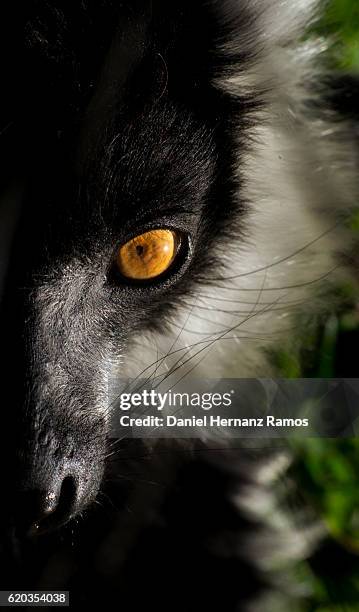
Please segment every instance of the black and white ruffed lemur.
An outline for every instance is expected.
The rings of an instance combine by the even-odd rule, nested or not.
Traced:
[[[273,346],[290,341],[298,312],[324,313],[333,306],[333,288],[339,279],[354,276],[355,245],[345,223],[357,199],[356,103],[345,94],[346,118],[341,118],[341,87],[324,65],[325,41],[303,34],[316,18],[319,9],[315,0],[85,0],[66,3],[59,0],[4,1],[1,8],[0,184],[0,338],[2,401],[1,459],[3,536],[0,553],[7,567],[2,588],[69,588],[75,601],[107,602],[107,609],[135,609],[142,592],[158,610],[242,610],[261,584],[249,560],[254,550],[263,566],[267,557],[259,542],[251,548],[251,533],[262,532],[257,511],[266,498],[270,477],[285,466],[288,456],[279,452],[263,462],[253,449],[236,453],[223,451],[219,465],[200,442],[196,453],[167,445],[151,447],[127,441],[109,444],[110,380],[165,375],[169,387],[182,377],[225,378],[274,376],[276,371],[268,356]],[[297,535],[296,554],[307,554],[310,547]],[[109,483],[116,481],[118,490],[108,494]],[[280,548],[280,535],[269,550]],[[226,532],[215,538],[216,527]]]

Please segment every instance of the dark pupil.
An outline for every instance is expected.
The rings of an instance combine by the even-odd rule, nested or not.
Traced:
[[[136,248],[137,255],[140,257],[144,254],[144,247],[141,245],[137,245]]]

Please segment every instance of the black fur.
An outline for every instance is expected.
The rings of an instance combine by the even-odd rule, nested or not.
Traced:
[[[13,559],[4,588],[15,588],[18,579],[23,588],[52,588],[56,571],[43,569],[60,554],[60,588],[77,584],[80,594],[89,578],[98,578],[98,590],[89,588],[88,594],[99,602],[105,589],[108,607],[118,596],[129,610],[133,602],[133,571],[146,576],[147,555],[140,557],[132,541],[126,543],[126,500],[133,500],[140,520],[153,524],[143,537],[145,547],[156,547],[158,537],[161,544],[156,562],[178,549],[180,559],[187,563],[182,537],[194,547],[197,535],[189,529],[188,507],[184,508],[186,530],[178,531],[180,491],[187,490],[184,500],[193,498],[197,488],[184,460],[189,486],[176,475],[181,461],[173,450],[163,464],[157,457],[149,469],[142,468],[142,477],[162,473],[170,494],[166,503],[160,495],[151,507],[149,486],[137,495],[125,487],[111,492],[122,513],[110,512],[109,525],[101,514],[91,515],[100,487],[105,491],[114,474],[108,456],[107,388],[110,365],[117,362],[118,372],[134,339],[142,332],[168,328],[177,309],[202,281],[219,274],[229,239],[245,239],[250,205],[243,193],[244,177],[241,166],[266,97],[266,87],[244,88],[241,96],[217,85],[220,79],[246,73],[256,59],[257,12],[248,3],[212,1],[115,0],[58,2],[30,0],[26,3],[8,2],[1,8],[0,47],[2,86],[0,113],[1,256],[0,367],[3,393],[1,443],[2,490],[6,491],[1,504],[3,533],[1,553],[6,560]],[[153,282],[137,285],[120,278],[113,263],[117,247],[136,235],[158,226],[179,230],[183,237],[180,255],[168,274]],[[167,609],[208,609],[234,609],[238,595],[226,585],[227,575],[245,574],[242,596],[247,599],[260,585],[246,562],[239,562],[233,550],[213,596],[197,595],[188,606],[183,595]],[[71,554],[71,521],[63,545],[57,533],[29,545],[28,537],[58,527],[89,509],[90,516]],[[197,478],[209,483],[212,495],[203,494],[208,509],[217,490],[226,498],[229,488],[222,472],[199,463]],[[234,530],[249,528],[227,502],[208,516],[228,522]],[[120,533],[124,556],[130,549],[128,566],[121,574],[125,561],[115,550],[113,565],[106,556],[108,541]],[[216,530],[208,519],[198,547],[210,547]],[[199,495],[194,504],[199,525],[205,508]],[[192,572],[204,561],[200,551],[188,564]],[[104,577],[95,565],[105,558],[111,567]],[[170,525],[171,547],[161,529],[161,519]],[[148,451],[137,447],[128,452],[141,460]],[[121,477],[124,443],[115,459]],[[84,545],[93,526],[95,534],[90,552]],[[151,570],[145,585],[150,589],[155,577]],[[154,513],[141,514],[147,503]],[[234,33],[241,45],[232,45]],[[214,582],[213,564],[209,571]]]
[[[143,2],[72,3],[66,7],[46,2],[28,2],[24,8],[13,6],[3,15],[3,42],[13,59],[11,70],[5,65],[6,82],[2,114],[4,128],[1,145],[3,198],[13,197],[16,223],[3,282],[1,309],[1,333],[2,377],[11,396],[11,409],[5,431],[17,453],[11,460],[8,503],[4,509],[15,529],[19,521],[25,529],[37,520],[32,491],[52,493],[57,500],[63,485],[68,506],[57,511],[56,524],[75,514],[95,498],[101,481],[106,451],[106,366],[125,351],[132,337],[140,331],[162,326],[201,273],[218,263],[219,246],[232,231],[238,236],[247,205],[240,197],[240,178],[233,169],[238,163],[238,142],[234,140],[235,127],[245,150],[246,133],[251,123],[251,113],[260,103],[260,97],[233,98],[212,85],[221,70],[230,70],[235,58],[219,54],[218,21],[227,21],[218,4],[198,3],[195,7],[183,3]],[[158,226],[179,229],[184,237],[182,253],[175,268],[159,282],[138,286],[122,282],[113,271],[114,250],[134,235]]]
[[[56,526],[82,511],[98,494],[107,454],[103,359],[116,359],[139,330],[161,327],[200,275],[218,263],[218,247],[232,231],[239,234],[247,205],[238,195],[241,177],[234,175],[238,143],[234,141],[234,127],[238,128],[244,148],[253,110],[260,104],[259,98],[238,100],[214,88],[211,80],[234,65],[235,58],[217,54],[218,16],[204,3],[189,6],[181,2],[71,3],[62,7],[46,2],[29,2],[22,9],[12,6],[13,13],[3,17],[2,58],[12,55],[12,67],[7,69],[5,94],[2,98],[1,183],[10,208],[5,233],[13,237],[6,256],[8,267],[2,283],[1,320],[1,370],[4,389],[12,404],[3,408],[2,477],[6,494],[1,510],[3,517],[2,559],[7,564],[3,588],[51,588],[57,580],[51,568],[53,555],[63,555],[64,588],[71,586],[73,606],[81,596],[111,604],[116,597],[128,610],[139,603],[133,594],[133,571],[150,585],[155,574],[143,573],[137,552],[121,538],[121,548],[129,558],[126,570],[116,556],[108,568],[101,552],[102,540],[117,537],[117,513],[95,514],[79,532],[71,552],[71,526],[63,547],[57,535],[33,542],[26,539],[40,520],[40,532]],[[175,270],[160,283],[139,287],[123,284],[114,273],[113,258],[116,247],[134,235],[158,225],[180,229],[189,241]],[[207,608],[223,600],[222,585],[229,571],[254,572],[232,558],[222,575],[221,563],[205,553],[193,534],[186,540],[197,553],[186,569],[188,588],[209,571],[218,582],[215,595],[209,594]],[[169,527],[162,535],[151,529],[142,548],[158,547],[157,563],[174,553],[172,567],[182,568],[187,552],[186,544],[178,548],[178,512],[160,510],[161,501],[155,502]],[[109,487],[113,504],[134,506],[133,494],[117,484]],[[217,503],[215,515],[206,508],[209,534],[216,533],[223,513],[230,512]],[[115,473],[127,473],[137,487],[136,476],[120,454]],[[45,518],[46,494],[55,493],[56,511]],[[139,500],[149,509],[153,507],[151,486],[146,485]],[[195,512],[191,482],[189,493],[181,495]],[[225,589],[230,603],[238,601],[236,589]],[[214,479],[210,483],[208,503],[216,499]],[[177,605],[182,609],[190,593],[185,589]],[[196,607],[205,601],[199,590],[192,603]],[[247,597],[256,583],[254,577],[242,594]],[[140,466],[141,481],[149,477],[146,466]],[[161,462],[155,477],[166,480]],[[167,537],[174,537],[173,551],[166,544]],[[141,510],[138,523],[148,523]],[[164,592],[155,603],[168,600]],[[139,453],[130,448],[130,457]],[[104,570],[95,567],[103,561]]]

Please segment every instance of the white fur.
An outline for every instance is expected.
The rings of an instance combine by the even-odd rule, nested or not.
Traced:
[[[175,364],[176,372],[165,382],[168,387],[188,372],[188,376],[203,377],[235,377],[264,376],[274,373],[263,349],[275,343],[286,343],[296,322],[292,314],[328,307],[323,297],[328,287],[346,274],[338,264],[338,254],[350,248],[350,237],[339,220],[338,213],[344,216],[356,200],[355,157],[348,126],[332,124],[329,116],[326,120],[310,117],[304,103],[308,95],[307,85],[316,75],[316,61],[323,50],[323,43],[319,41],[298,44],[297,38],[302,35],[304,25],[313,18],[316,7],[314,0],[290,1],[258,0],[247,5],[257,13],[256,45],[261,51],[256,61],[247,69],[215,85],[241,95],[259,87],[265,92],[265,109],[258,111],[257,125],[252,134],[252,144],[240,166],[246,180],[242,194],[252,205],[246,228],[246,239],[228,244],[226,253],[221,254],[221,269],[228,280],[218,281],[215,286],[199,286],[196,295],[188,296],[188,307],[180,307],[171,333],[153,334],[138,338],[136,346],[126,360],[124,376],[135,377],[146,367],[145,377],[166,374]],[[250,33],[248,39],[233,41],[232,49],[254,45]],[[179,371],[177,365],[181,355],[184,366]]]

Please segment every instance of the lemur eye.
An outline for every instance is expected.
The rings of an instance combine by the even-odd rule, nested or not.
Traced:
[[[180,233],[166,229],[154,229],[139,235],[130,240],[118,249],[116,256],[116,263],[119,271],[123,277],[133,280],[142,281],[156,278],[168,270],[175,258],[179,250],[181,240]]]

